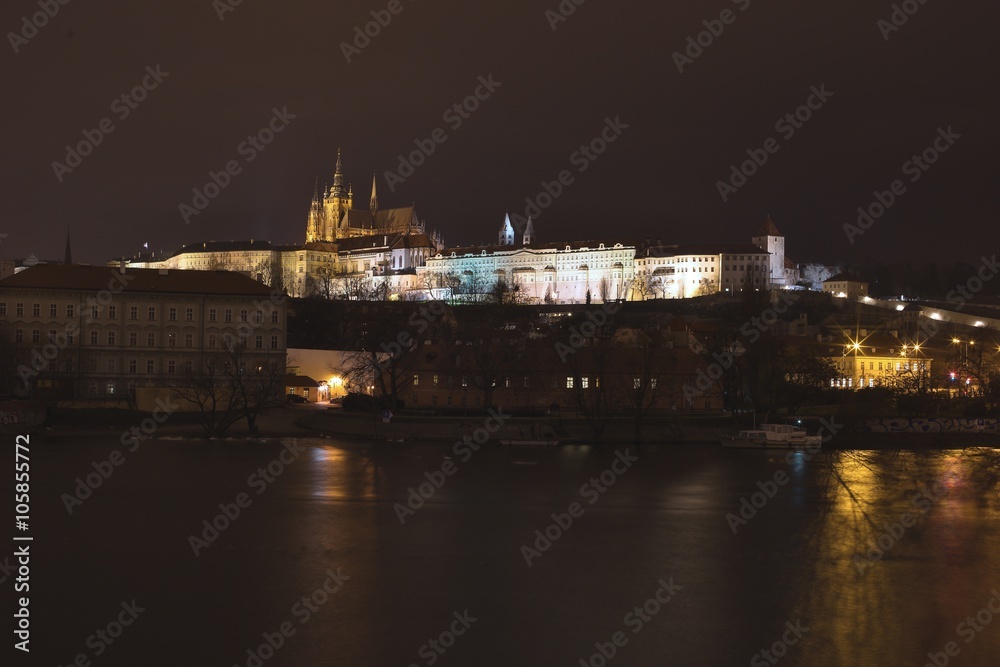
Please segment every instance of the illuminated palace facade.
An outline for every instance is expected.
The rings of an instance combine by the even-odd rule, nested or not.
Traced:
[[[500,228],[497,245],[448,248],[429,258],[425,266],[416,268],[422,285],[457,285],[452,295],[458,298],[475,296],[475,285],[492,284],[500,280],[511,286],[517,286],[527,302],[582,303],[588,301],[687,298],[723,292],[728,293],[789,286],[797,282],[797,272],[784,255],[784,238],[769,217],[749,243],[725,244],[665,245],[659,242],[627,243],[614,240],[537,243],[532,219],[527,221],[520,240],[508,216]]]

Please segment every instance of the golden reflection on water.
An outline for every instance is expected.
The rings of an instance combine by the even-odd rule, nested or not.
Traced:
[[[312,462],[311,493],[313,497],[328,500],[371,500],[379,497],[380,477],[381,469],[376,456],[362,458],[355,455],[349,456],[343,449],[328,445],[310,447],[309,456]]]
[[[940,452],[834,452],[820,466],[816,480],[826,492],[829,510],[819,515],[806,536],[808,543],[800,553],[815,559],[811,566],[802,569],[804,580],[791,582],[790,592],[800,598],[791,605],[812,622],[823,627],[809,653],[818,657],[816,664],[843,665],[923,663],[928,651],[939,651],[946,642],[955,640],[955,625],[975,610],[974,601],[987,598],[996,570],[989,552],[996,547],[995,523],[999,517],[994,462],[971,450]],[[912,647],[912,655],[898,655],[900,647]],[[892,655],[878,655],[892,646]]]

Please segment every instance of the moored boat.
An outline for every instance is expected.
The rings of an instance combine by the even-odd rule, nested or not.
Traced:
[[[751,449],[790,449],[819,448],[822,444],[822,437],[818,435],[810,435],[803,429],[787,424],[762,424],[760,429],[740,431],[736,436],[726,436],[719,439],[723,447]]]

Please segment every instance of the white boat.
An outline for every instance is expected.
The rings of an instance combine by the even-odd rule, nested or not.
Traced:
[[[559,440],[555,438],[555,433],[551,427],[535,423],[527,427],[523,427],[518,429],[516,434],[512,434],[504,439],[500,439],[501,445],[510,446],[555,446],[559,444]]]
[[[740,431],[737,436],[728,436],[721,438],[721,443],[724,447],[752,449],[802,449],[808,447],[819,448],[822,444],[822,437],[818,435],[810,435],[804,430],[798,427],[786,424],[762,424],[760,429]]]

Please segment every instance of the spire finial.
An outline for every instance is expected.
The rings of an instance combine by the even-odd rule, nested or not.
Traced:
[[[345,195],[343,187],[343,178],[341,154],[341,149],[338,147],[337,159],[333,183],[331,187],[331,196],[341,197]]]
[[[372,186],[370,202],[370,208],[373,219],[374,219],[378,209],[377,189],[376,184],[376,176],[377,175],[373,174]]]

